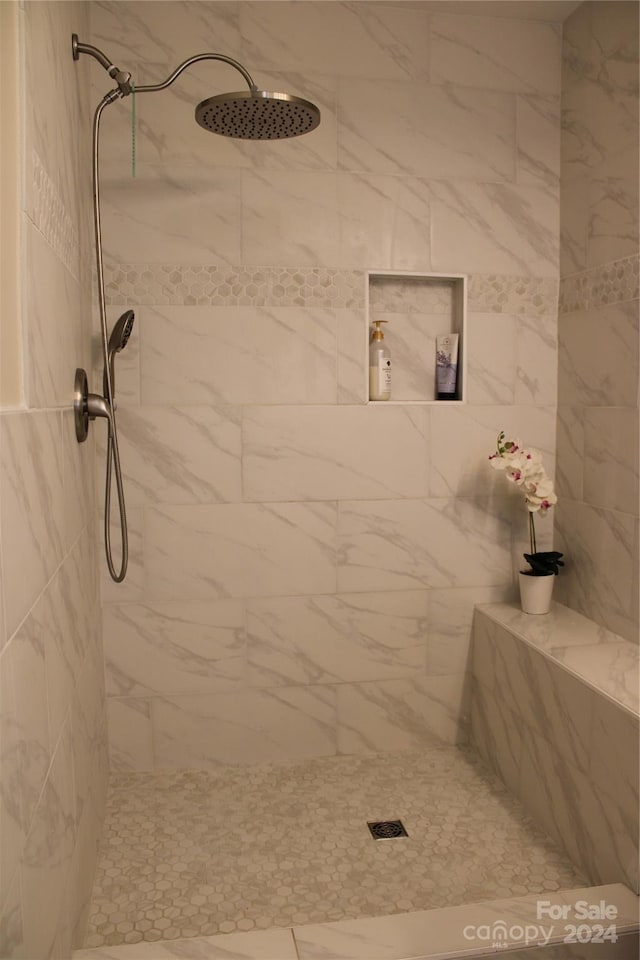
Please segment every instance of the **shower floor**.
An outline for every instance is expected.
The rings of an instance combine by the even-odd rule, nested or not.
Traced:
[[[177,773],[116,775],[112,780],[85,945],[96,946],[172,939],[406,912],[582,886],[588,882],[548,837],[539,831],[502,784],[469,749],[435,745],[416,752],[360,757],[329,757],[293,764]],[[367,821],[401,819],[410,836],[376,842],[369,833]]]

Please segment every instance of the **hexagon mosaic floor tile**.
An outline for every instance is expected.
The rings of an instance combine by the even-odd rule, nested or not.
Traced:
[[[587,882],[549,838],[540,832],[502,785],[470,750],[442,746],[409,753],[363,757],[330,757],[295,764],[158,774],[126,774],[113,777],[90,915],[86,946],[155,941],[397,913],[582,886]],[[409,837],[373,840],[366,822],[401,819]]]

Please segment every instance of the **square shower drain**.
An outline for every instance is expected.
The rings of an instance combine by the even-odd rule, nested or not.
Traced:
[[[408,834],[401,820],[391,820],[387,821],[368,822],[367,825],[372,836],[376,840],[397,838],[400,837],[408,837]]]

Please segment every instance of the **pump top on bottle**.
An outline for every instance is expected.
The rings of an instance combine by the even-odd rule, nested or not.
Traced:
[[[369,349],[369,400],[384,401],[391,399],[391,361],[390,352],[384,342],[384,335],[380,325],[389,321],[375,320],[372,338]]]

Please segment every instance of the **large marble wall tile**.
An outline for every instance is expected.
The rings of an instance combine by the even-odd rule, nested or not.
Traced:
[[[467,357],[467,380],[466,391],[467,399],[470,404],[512,404],[514,400],[516,373],[517,318],[497,313],[489,314],[472,313],[468,316],[466,341],[463,346]]]
[[[603,84],[597,83],[575,84],[562,93],[562,177],[574,178],[576,174],[591,172],[599,168],[609,155],[637,147],[638,120],[637,116],[638,92],[616,89],[608,83]],[[634,65],[632,60],[628,65],[633,69]],[[637,73],[637,60],[635,67]]]
[[[365,319],[362,311],[341,309],[336,311],[337,323],[337,377],[338,385],[337,398],[339,403],[365,403],[368,399],[368,373],[366,367],[368,336]]]
[[[428,422],[424,408],[337,406],[328,407],[246,407],[242,424],[243,438],[243,489],[247,500],[292,500],[420,497],[428,493]]]
[[[107,730],[104,671],[102,643],[88,651],[84,661],[71,707],[71,738],[73,749],[74,783],[76,798],[76,820],[78,824],[86,808],[90,806],[98,818],[102,818],[107,790],[109,774],[107,759]]]
[[[432,60],[432,79],[476,87],[535,94],[556,95],[560,93],[560,69],[561,31],[560,24],[517,19],[450,15],[437,12],[432,18],[431,52]],[[495,43],[499,35],[500,43]]]
[[[42,598],[14,636],[7,650],[8,660],[13,687],[13,699],[16,709],[15,718],[18,743],[17,747],[20,759],[20,799],[25,824],[31,824],[47,776],[52,755],[56,745],[50,737],[47,703],[47,687],[45,663],[45,646],[52,633],[40,630],[39,618],[46,601]]]
[[[587,247],[587,267],[596,267],[608,262],[638,254],[638,131],[636,130],[635,142],[624,151],[607,156],[603,164],[593,170],[589,181],[588,196],[589,219]]]
[[[167,73],[180,62],[195,52],[205,49],[223,52],[232,57],[241,58],[241,42],[239,30],[239,8],[237,3],[221,0],[212,7],[197,0],[183,0],[179,3],[168,3],[163,0],[147,0],[122,4],[121,0],[106,0],[91,10],[92,43],[109,45],[112,58],[125,70],[141,63],[167,63]],[[225,71],[224,67],[219,65],[218,70]],[[215,71],[216,65],[209,67]]]
[[[549,744],[527,728],[524,732],[520,786],[520,796],[527,799],[527,805],[534,819],[564,846],[572,860],[584,870],[592,883],[622,882],[637,891],[638,879],[637,854],[638,845],[637,819],[631,827],[625,821],[616,801],[602,794],[585,774],[554,751]]]
[[[425,78],[427,70],[428,24],[426,11],[418,8],[393,8],[377,3],[317,3],[301,6],[294,2],[277,3],[251,2],[242,5],[240,22],[244,46],[244,55],[251,68],[273,70],[275,65],[284,70],[328,74],[333,76],[396,79]]]
[[[427,593],[422,590],[394,593],[352,594],[250,601],[247,605],[247,643],[248,681],[252,686],[265,687],[298,684],[341,682],[409,677],[424,670],[425,616],[427,609]]]
[[[141,327],[142,399],[145,404],[260,403],[334,403],[336,398],[336,315],[331,309],[286,307],[280,308],[229,307],[219,308],[189,306],[146,309]]]
[[[533,317],[521,316],[518,320],[516,342],[516,365],[515,404],[549,405],[555,407],[557,400],[557,380],[558,376],[557,349],[557,317]]]
[[[638,408],[590,407],[584,411],[584,500],[591,505],[638,515]]]
[[[395,221],[391,252],[391,268],[395,270],[409,270],[423,272],[431,269],[430,201],[431,195],[428,181],[415,178],[403,178],[399,183]]]
[[[639,804],[639,780],[640,734],[638,717],[603,697],[597,700],[593,722],[593,738],[589,773],[599,792],[614,798],[629,829],[637,819]]]
[[[45,783],[26,842],[21,870],[22,880],[24,929],[26,953],[28,957],[48,957],[57,935],[66,884],[75,840],[75,808],[73,786],[72,752],[68,727],[65,727],[52,761],[51,771]]]
[[[510,791],[517,796],[519,787],[523,722],[519,714],[512,712],[500,696],[496,696],[474,678],[472,683],[470,733],[470,740],[489,767],[497,772]]]
[[[557,454],[555,479],[557,495],[561,498],[569,498],[575,500],[582,500],[583,489],[584,425],[584,407],[562,405],[557,408]]]
[[[242,263],[248,265],[286,266],[293,264],[299,266],[340,266],[340,233],[338,215],[337,176],[334,172],[293,170],[285,172],[263,169],[242,172],[242,211],[241,215]]]
[[[67,405],[73,388],[72,379],[75,365],[82,366],[85,361],[81,328],[82,320],[78,284],[54,253],[41,234],[31,223],[26,222],[26,253],[32,274],[38,281],[27,284],[26,291],[26,388],[30,404],[35,407],[49,407]]]
[[[433,183],[432,218],[432,268],[438,271],[497,273],[555,277],[557,273],[558,246],[557,223],[558,216],[557,199],[540,187],[495,183],[456,183],[443,181]]]
[[[244,612],[239,602],[222,600],[198,603],[165,602],[142,604],[106,605],[103,615],[106,681],[108,695],[133,697],[222,691],[234,688],[243,676],[245,644],[244,639]]]
[[[338,731],[338,749],[340,753],[357,754],[418,748],[429,742],[440,739],[443,726],[442,719],[433,708],[433,703],[427,694],[422,678],[417,677],[413,680],[405,679],[339,685],[337,689]],[[444,681],[435,692],[445,699],[448,691]]]
[[[553,744],[553,748],[562,757],[584,772],[588,773],[592,746],[593,722],[598,696],[591,688],[561,668],[544,655],[525,646],[525,667],[524,672],[529,684],[528,696],[514,690],[515,698],[520,704],[521,715],[528,725]]]
[[[63,533],[65,550],[69,550],[93,517],[93,506],[95,502],[95,435],[92,431],[85,443],[79,444],[76,438],[74,412],[68,407],[62,415],[63,449],[63,481],[64,503]]]
[[[632,516],[572,501],[561,501],[555,509],[556,532],[559,539],[558,549],[565,551],[567,581],[565,587],[569,606],[637,643],[637,630],[632,629],[632,621],[637,622],[637,607],[633,610],[634,588],[638,578],[637,551],[637,524]]]
[[[252,764],[336,754],[336,721],[335,692],[331,687],[308,686],[304,687],[280,687],[262,691],[250,691],[206,697],[202,695],[154,700],[154,737],[156,769],[169,769],[191,767],[210,769],[221,764]]]
[[[213,168],[175,163],[169,169],[149,164],[138,164],[135,179],[123,177],[120,170],[110,161],[103,164],[101,199],[103,208],[103,240],[112,257],[121,262],[187,262],[223,264],[240,263],[241,171],[228,168]]]
[[[82,812],[78,826],[76,843],[70,867],[70,882],[67,891],[67,899],[68,905],[66,911],[68,922],[60,933],[61,942],[58,947],[58,956],[65,957],[72,955],[73,946],[82,945],[85,941],[86,932],[95,876],[102,823],[102,818],[88,805]]]
[[[567,606],[553,602],[549,615],[534,618],[522,612],[518,603],[508,604],[487,604],[478,610],[478,623],[480,624],[488,618],[505,626],[512,632],[527,642],[533,643],[537,649],[548,651],[551,656],[556,656],[559,649],[581,647],[590,649],[619,644],[620,636]]]
[[[435,589],[428,592],[426,662],[426,671],[429,676],[451,675],[465,673],[470,667],[471,632],[475,604],[497,602],[509,599],[513,589],[507,585],[495,587],[487,587]]]
[[[484,586],[499,585],[511,580],[511,562],[509,550],[510,528],[503,501],[496,498],[473,500],[460,499],[344,502],[339,505],[339,543],[338,590],[343,591],[399,590],[429,587],[446,587],[469,585]]]
[[[146,595],[147,599],[213,599],[229,597],[334,593],[336,588],[336,504],[328,502],[310,503],[233,504],[169,507],[148,510],[145,529]]]
[[[441,741],[451,744],[462,744],[467,742],[469,738],[471,703],[471,677],[469,673],[462,672],[449,675],[427,676],[420,680],[420,686],[425,702],[425,711],[428,718],[427,724],[429,733],[435,734]]]
[[[597,42],[593,51],[596,55],[594,59],[606,62],[611,80],[617,87],[633,92],[638,90],[638,74],[633,68],[638,59],[638,51],[639,41],[638,32],[639,12],[635,4],[628,4],[622,0],[614,0],[609,3],[594,3],[590,27],[593,37]]]
[[[586,269],[589,212],[588,205],[588,193],[589,183],[587,174],[572,173],[570,178],[568,174],[563,176],[560,194],[560,274],[563,277]]]
[[[241,435],[240,412],[236,407],[192,406],[163,406],[121,407],[118,412],[118,431],[123,477],[127,493],[127,502],[134,506],[157,502],[178,504],[187,503],[237,501],[241,499]]]
[[[38,596],[62,557],[63,473],[61,414],[53,412],[3,414],[3,441],[0,453],[0,522],[3,538],[2,549],[7,631],[10,636]]]
[[[521,494],[489,465],[489,456],[495,451],[498,433],[503,429],[508,436],[516,436],[526,445],[542,450],[547,471],[552,474],[555,443],[555,408],[540,406],[470,406],[456,407],[445,405],[431,408],[431,461],[430,494],[435,497],[456,496],[460,497],[494,495],[517,499]]]
[[[391,253],[396,227],[397,199],[399,188],[399,178],[380,175],[367,175],[342,172],[337,176],[337,207],[339,223],[339,264],[345,268],[382,269],[391,267]]]
[[[436,179],[465,179],[481,181],[513,181],[515,174],[515,99],[506,94],[438,85],[354,80],[341,84],[338,100],[340,123],[338,134],[338,161],[341,168],[352,172],[400,175]]]
[[[559,191],[560,161],[560,103],[557,97],[546,98],[529,96],[520,96],[517,100],[517,179],[519,183],[538,184],[555,192]]]
[[[27,41],[24,45],[24,121],[27,158],[35,150],[53,183],[68,217],[77,233],[88,239],[84,229],[88,224],[82,222],[87,211],[86,200],[90,193],[90,166],[86,152],[77,149],[79,142],[90,143],[89,99],[91,70],[88,61],[75,63],[69,53],[70,35],[75,31],[85,38],[88,34],[88,6],[73,3],[30,5],[24,12],[24,35]],[[25,180],[26,212],[33,213],[32,182]]]
[[[0,907],[0,955],[7,960],[24,957],[24,932],[22,910],[22,905],[19,870],[15,870],[7,897],[2,899],[2,907]],[[11,879],[7,877],[7,882]]]
[[[500,699],[509,710],[522,717],[525,722],[533,724],[535,720],[534,714],[537,706],[537,692],[532,688],[528,674],[530,667],[528,650],[525,644],[507,629],[482,617],[476,617],[474,624],[474,633],[472,651],[472,668],[473,676],[494,699]]]
[[[151,714],[151,701],[143,698],[109,698],[107,702],[109,738],[109,752],[111,768],[116,772],[152,770],[154,766],[153,740]]]
[[[613,642],[583,647],[578,646],[550,648],[552,656],[569,670],[584,677],[586,683],[590,683],[597,687],[618,704],[636,714],[640,708],[640,650],[637,643],[629,643],[618,636]]]
[[[3,778],[0,782],[0,844],[2,851],[2,869],[0,873],[0,913],[7,901],[12,881],[18,865],[28,826],[23,795],[24,740],[15,698],[11,666],[12,654],[11,647],[7,645],[0,656],[0,763]]]
[[[562,316],[559,323],[559,389],[558,402],[563,405],[614,406],[636,407],[638,392],[638,300],[597,306],[591,309]]]

